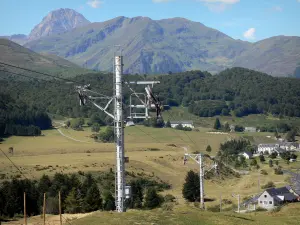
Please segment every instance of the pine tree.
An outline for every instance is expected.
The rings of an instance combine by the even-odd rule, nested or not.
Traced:
[[[262,155],[260,155],[259,158],[261,163],[265,162],[265,157]]]
[[[150,209],[156,208],[157,207],[161,204],[162,200],[162,199],[157,193],[155,189],[155,188],[152,188],[152,187],[147,190],[146,195],[144,201],[144,207]]]
[[[106,191],[103,196],[104,203],[103,205],[103,209],[106,211],[110,211],[115,210],[115,200],[111,193],[108,191]]]
[[[98,188],[96,183],[93,183],[91,187],[88,189],[87,194],[85,198],[85,207],[86,205],[85,211],[88,212],[94,211],[98,210],[102,208],[102,201],[99,189]]]
[[[269,163],[269,167],[273,167],[273,162],[270,158]]]
[[[221,128],[221,124],[219,118],[216,118],[214,125],[214,129],[217,130],[219,130]]]
[[[206,150],[209,154],[212,150],[211,146],[209,144],[206,149]]]
[[[192,170],[188,172],[186,177],[182,192],[185,199],[191,202],[195,202],[195,201],[199,200],[200,194],[200,183],[198,174],[197,174]]]
[[[65,200],[65,202],[66,210],[64,210],[68,213],[80,213],[81,211],[80,202],[77,196],[76,190],[77,189],[73,188],[72,189]]]
[[[171,124],[169,120],[168,120],[165,126],[167,128],[171,128]]]
[[[224,125],[224,131],[229,132],[230,131],[230,127],[228,123],[226,122]]]

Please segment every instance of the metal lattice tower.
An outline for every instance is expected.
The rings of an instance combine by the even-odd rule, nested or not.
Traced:
[[[116,185],[115,189],[116,203],[116,210],[119,212],[124,212],[125,210],[124,204],[125,196],[125,174],[124,151],[124,135],[123,112],[123,104],[122,85],[123,63],[123,56],[115,56],[114,60],[115,80],[115,99],[114,122],[115,135],[116,151]]]
[[[131,186],[126,186],[125,175],[125,159],[129,158],[124,156],[124,129],[123,106],[123,95],[122,88],[124,83],[126,83],[135,96],[140,100],[139,95],[130,87],[130,83],[143,84],[143,85],[159,83],[159,81],[143,81],[129,82],[123,82],[123,61],[122,50],[119,56],[114,56],[114,96],[110,97],[90,90],[90,85],[76,86],[76,89],[78,93],[80,105],[85,105],[88,101],[112,118],[114,122],[114,129],[116,150],[115,189],[115,196],[116,212],[125,212],[126,208],[124,204],[126,198],[129,198],[131,194]],[[131,118],[149,118],[148,110],[152,108],[156,108],[159,113],[161,106],[159,100],[153,94],[149,86],[148,88],[145,88],[146,92],[144,101],[141,101],[142,105],[136,106],[131,104],[130,107],[140,107],[145,109],[146,113],[141,115],[140,117],[135,115],[133,116],[131,112]],[[106,106],[102,106],[95,102],[98,100],[107,100]],[[114,100],[114,112],[110,113],[108,110],[110,105]],[[95,94],[102,96],[100,97],[94,97],[86,94],[89,92]]]

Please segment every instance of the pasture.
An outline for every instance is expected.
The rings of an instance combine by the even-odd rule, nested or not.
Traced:
[[[174,224],[174,220],[179,224],[199,224],[200,219],[205,224],[266,224],[267,218],[275,224],[281,224],[276,220],[277,215],[268,214],[265,218],[262,213],[247,215],[238,215],[230,213],[215,214],[211,212],[200,212],[191,204],[187,204],[183,198],[181,192],[186,174],[190,169],[198,171],[198,165],[190,159],[187,164],[183,166],[183,157],[186,147],[189,153],[196,151],[204,152],[208,144],[212,146],[212,151],[211,155],[215,155],[221,143],[232,138],[244,136],[250,137],[254,140],[261,140],[268,141],[270,133],[234,134],[221,134],[209,133],[207,128],[200,128],[199,131],[185,132],[167,128],[158,129],[141,126],[125,127],[125,151],[130,160],[126,165],[126,170],[138,173],[152,174],[156,177],[171,184],[172,188],[160,194],[171,194],[175,196],[178,204],[172,213],[166,213],[160,209],[152,211],[130,211],[123,215],[102,212],[96,213],[74,222],[71,224],[120,224],[120,221],[127,221],[121,224],[133,224],[133,220],[138,224]],[[9,155],[13,162],[20,167],[25,176],[31,179],[38,178],[44,174],[53,175],[57,172],[70,173],[81,171],[88,172],[106,171],[115,166],[115,152],[113,143],[98,143],[89,137],[92,133],[88,127],[83,131],[75,131],[71,129],[60,128],[61,133],[56,129],[43,131],[43,136],[37,137],[10,137],[0,144],[0,148],[7,153],[10,146],[14,148],[14,155]],[[272,180],[277,187],[288,183],[288,175],[274,175],[274,169],[268,166],[267,160],[264,164],[259,163],[261,169],[265,169],[269,175],[262,175],[259,170],[250,171],[249,175],[223,180],[215,179],[205,181],[205,196],[215,201],[205,203],[207,207],[219,205],[220,194],[223,199],[229,199],[236,205],[238,201],[232,197],[232,193],[239,193],[243,199],[262,191],[260,186]],[[3,179],[10,179],[21,174],[1,153],[0,158],[0,174]],[[300,168],[299,162],[289,165],[284,162],[280,161],[280,165],[285,169]],[[236,206],[231,205],[228,209],[232,212]],[[258,220],[262,223],[252,222]]]

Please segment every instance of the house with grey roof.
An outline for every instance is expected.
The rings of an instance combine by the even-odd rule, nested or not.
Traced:
[[[243,206],[247,208],[251,211],[256,209],[258,207],[256,206],[270,210],[285,203],[294,202],[299,202],[300,200],[299,193],[297,192],[289,186],[284,186],[286,187],[276,188],[272,188],[266,189],[263,193],[256,195],[249,199],[243,202],[242,205]]]
[[[292,202],[296,202],[300,200],[299,196],[294,193],[291,188],[287,187],[282,187],[280,188],[270,188],[266,190],[257,198],[258,206],[269,210],[273,209],[278,206],[282,205],[283,203]]]
[[[246,159],[250,159],[253,158],[253,154],[249,151],[245,151],[245,152],[239,154],[240,156],[244,156]]]
[[[174,128],[175,128],[180,124],[184,127],[194,128],[193,121],[170,121],[171,127]]]
[[[270,154],[274,152],[275,152],[275,150],[279,148],[279,144],[277,143],[272,143],[268,144],[259,144],[257,149],[258,153],[263,154],[266,152],[268,152]]]

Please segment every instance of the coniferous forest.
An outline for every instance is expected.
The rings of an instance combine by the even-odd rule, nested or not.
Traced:
[[[154,87],[154,92],[159,95],[164,104],[168,104],[171,106],[183,106],[188,107],[190,113],[203,117],[209,117],[217,115],[234,115],[239,117],[246,116],[250,114],[265,114],[269,113],[278,116],[300,117],[300,80],[295,78],[277,78],[262,73],[247,69],[241,68],[228,69],[214,76],[207,72],[196,71],[192,71],[174,74],[156,76],[138,75],[124,75],[124,81],[133,80],[158,80],[162,82]],[[80,84],[91,84],[92,90],[112,97],[113,87],[113,78],[112,74],[107,74],[99,73],[95,74],[82,75],[75,78],[73,83],[57,80],[26,79],[28,81],[21,81],[12,75],[2,74],[0,86],[1,92],[1,109],[0,134],[35,135],[39,134],[38,128],[43,129],[48,129],[51,125],[50,119],[45,113],[55,114],[70,117],[90,117],[94,115],[100,116],[104,122],[108,120],[107,116],[95,108],[89,105],[80,108],[78,97],[76,92],[74,86]],[[129,104],[129,96],[130,90],[124,85],[124,100],[125,104]],[[131,86],[137,91],[143,92],[142,87]]]
[[[45,110],[43,110],[36,106],[30,106],[21,101],[17,101],[10,96],[6,94],[0,93],[0,136],[8,135],[29,136],[37,136],[41,134],[41,130],[51,128],[52,124],[51,125],[51,120],[47,114]]]

